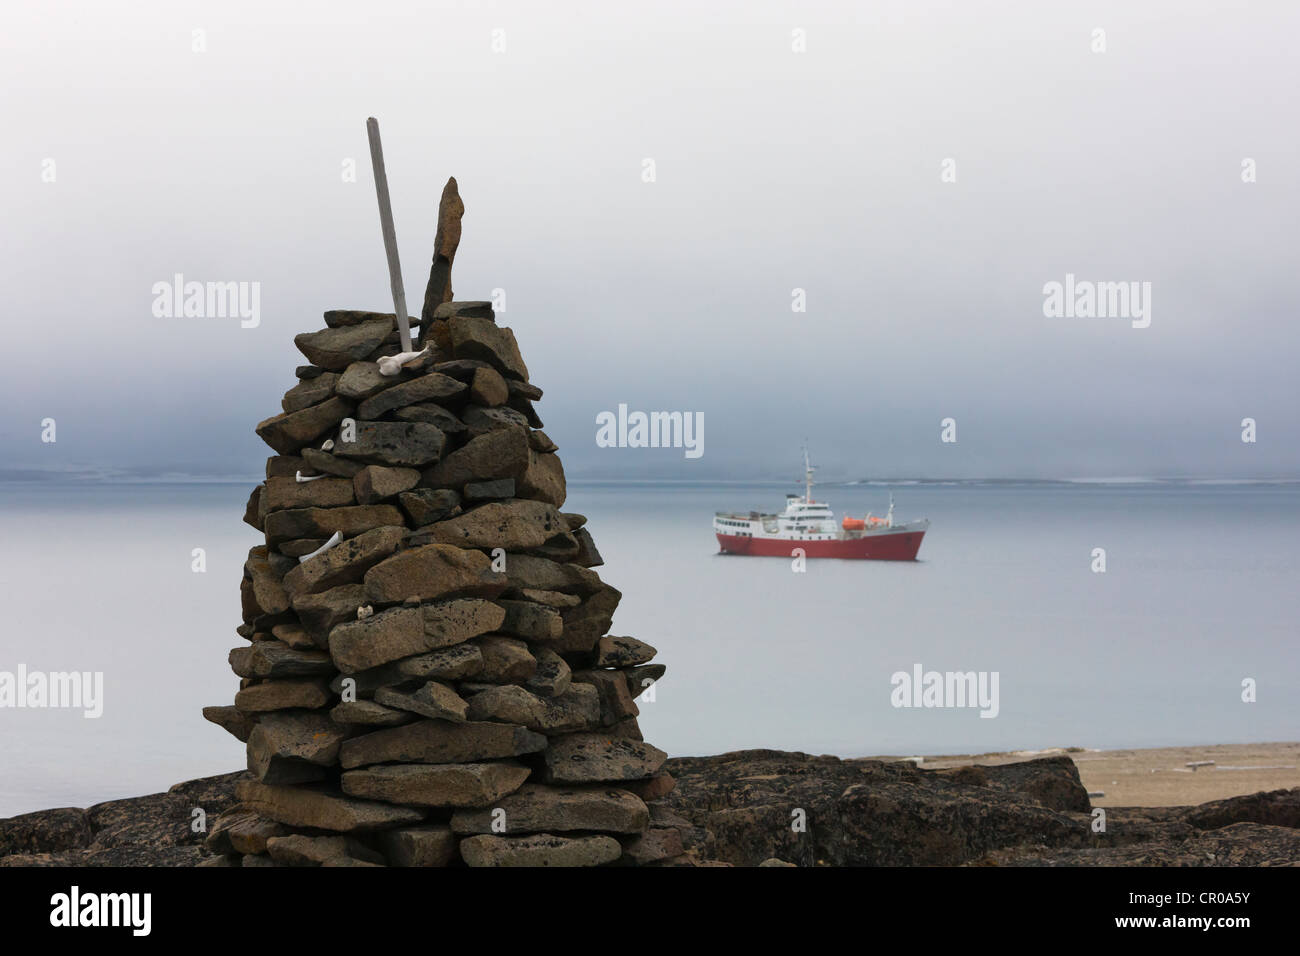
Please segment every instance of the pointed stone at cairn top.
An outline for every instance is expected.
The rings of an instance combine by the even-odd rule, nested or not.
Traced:
[[[466,210],[459,194],[456,179],[451,177],[444,188],[440,201],[434,253],[422,311],[423,329],[427,331],[433,321],[434,311],[440,304],[451,301],[453,297],[451,278],[452,265],[461,236],[461,220]]]

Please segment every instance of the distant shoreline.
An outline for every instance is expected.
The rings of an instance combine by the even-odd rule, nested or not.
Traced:
[[[1106,794],[1092,799],[1094,807],[1186,806],[1264,791],[1300,787],[1300,742],[1254,743],[1097,750],[1074,747],[968,755],[946,755],[924,756],[918,765],[924,769],[943,769],[978,764],[999,765],[1048,756],[1066,755],[1072,759],[1088,792]],[[865,759],[917,759],[896,756]],[[1187,764],[1214,761],[1194,769]]]

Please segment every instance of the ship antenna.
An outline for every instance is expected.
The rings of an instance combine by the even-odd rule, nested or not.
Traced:
[[[814,470],[810,463],[807,447],[805,446],[804,450],[805,464],[805,482],[806,486],[805,503],[812,504],[812,478]]]

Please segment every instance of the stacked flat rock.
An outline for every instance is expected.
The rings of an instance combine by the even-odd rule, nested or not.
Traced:
[[[582,515],[564,512],[565,478],[560,460],[533,407],[543,392],[531,383],[511,329],[497,326],[490,303],[445,301],[416,323],[429,353],[389,378],[376,361],[400,352],[393,314],[327,311],[326,328],[294,340],[309,361],[283,399],[283,411],[256,427],[275,452],[243,518],[266,536],[249,554],[241,583],[243,646],[230,651],[229,662],[241,681],[233,706],[206,707],[203,714],[247,744],[249,777],[238,785],[239,805],[214,821],[207,844],[227,862],[248,865],[546,866],[659,863],[681,855],[680,837],[653,802],[673,789],[662,752],[641,739],[636,699],[665,671],[646,642],[607,634],[621,594],[590,569],[603,564]]]

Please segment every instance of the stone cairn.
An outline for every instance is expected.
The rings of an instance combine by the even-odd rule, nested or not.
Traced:
[[[681,837],[656,801],[673,789],[673,778],[661,769],[666,754],[641,739],[636,699],[665,672],[650,644],[607,634],[620,594],[590,569],[603,564],[582,515],[560,511],[566,496],[563,466],[532,405],[543,395],[529,380],[512,329],[497,326],[491,302],[453,302],[449,276],[464,208],[453,178],[442,196],[433,266],[422,315],[412,321],[428,354],[386,377],[377,360],[400,353],[394,315],[359,311],[326,311],[326,328],[294,338],[308,362],[282,401],[283,411],[255,429],[274,451],[243,517],[267,539],[249,552],[241,585],[243,646],[230,651],[229,664],[242,681],[233,706],[205,707],[204,716],[246,743],[249,775],[237,785],[238,806],[215,819],[207,841],[217,865],[546,866],[661,863],[682,855]]]

